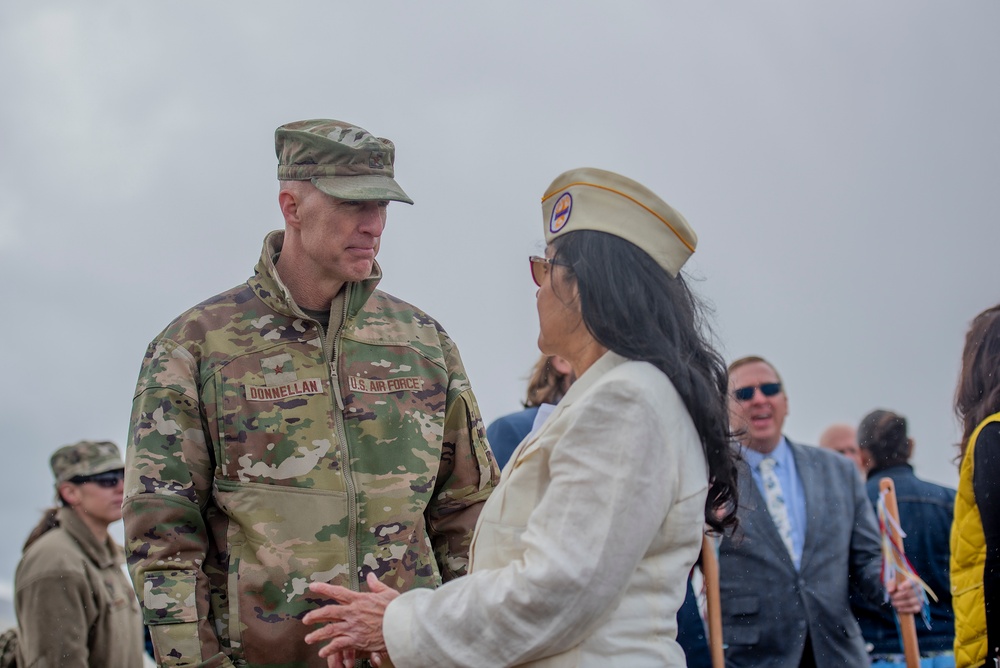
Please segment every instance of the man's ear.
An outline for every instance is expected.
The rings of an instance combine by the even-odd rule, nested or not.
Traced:
[[[871,471],[875,464],[874,459],[871,454],[870,450],[864,449],[860,450],[861,455],[862,465],[866,472],[866,474]]]
[[[278,195],[279,207],[282,213],[286,226],[290,226],[298,230],[301,222],[299,217],[298,206],[299,203],[296,194],[288,190],[282,189]]]

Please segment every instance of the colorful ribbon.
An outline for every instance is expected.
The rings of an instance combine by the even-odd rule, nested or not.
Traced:
[[[926,627],[931,628],[928,595],[936,602],[938,600],[932,589],[921,579],[899,546],[906,535],[897,521],[887,510],[885,499],[887,491],[882,490],[876,505],[881,542],[882,559],[881,570],[881,579],[884,585],[891,581],[897,581],[901,577],[911,581],[920,598],[922,607],[921,617]],[[888,602],[889,596],[887,592],[884,599]],[[894,535],[899,540],[893,540]]]

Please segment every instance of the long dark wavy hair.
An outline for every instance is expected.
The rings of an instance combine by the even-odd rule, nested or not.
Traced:
[[[955,397],[955,412],[963,427],[963,436],[959,444],[960,450],[959,461],[963,460],[970,436],[985,418],[1000,411],[1000,303],[982,312],[974,318],[967,333],[962,358],[962,365]]]
[[[583,322],[592,336],[603,346],[629,359],[649,362],[666,374],[683,400],[700,437],[709,468],[709,491],[705,510],[706,524],[720,532],[736,526],[737,492],[736,471],[730,435],[727,403],[728,377],[723,359],[709,343],[710,329],[705,317],[708,309],[689,288],[682,276],[672,278],[646,253],[632,243],[611,234],[588,230],[577,230],[557,239],[552,244],[556,264],[563,265],[576,280]]]

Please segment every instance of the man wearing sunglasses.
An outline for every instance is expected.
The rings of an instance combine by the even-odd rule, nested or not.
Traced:
[[[873,510],[853,463],[829,450],[793,443],[781,433],[789,408],[782,380],[774,366],[759,356],[737,359],[729,365],[729,399],[731,428],[740,445],[742,460],[738,464],[739,486],[739,529],[721,542],[719,558],[726,664],[735,668],[750,666],[852,668],[869,664],[859,626],[852,614],[848,598],[849,584],[878,606],[884,604],[885,591],[880,580],[880,543]],[[920,605],[914,591],[907,585],[892,591],[891,604],[900,612],[919,613]]]
[[[109,536],[108,525],[120,519],[123,490],[123,463],[118,448],[108,441],[83,441],[60,448],[51,456],[50,463],[55,479],[59,507],[48,510],[28,538],[15,577],[15,605],[19,629],[19,666],[103,666],[109,668],[134,668],[142,665],[143,645],[141,617],[133,589],[122,569],[124,558],[121,547]]]

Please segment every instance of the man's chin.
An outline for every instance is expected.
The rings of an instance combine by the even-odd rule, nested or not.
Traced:
[[[348,277],[348,281],[353,282],[359,282],[364,280],[371,276],[374,264],[375,263],[371,261],[366,263],[359,263],[352,266]]]

